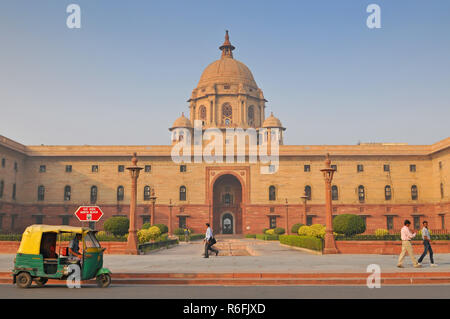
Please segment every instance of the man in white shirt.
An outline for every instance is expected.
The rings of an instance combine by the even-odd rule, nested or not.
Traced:
[[[399,257],[397,267],[402,268],[404,268],[403,267],[402,263],[405,255],[407,252],[410,257],[415,268],[420,268],[421,266],[416,260],[414,254],[412,246],[410,240],[416,236],[416,232],[412,233],[409,228],[411,224],[409,220],[405,220],[404,225],[401,230],[402,250]]]
[[[437,266],[434,262],[433,255],[433,251],[430,243],[431,237],[430,233],[428,229],[428,223],[427,221],[423,221],[422,237],[423,239],[424,250],[423,254],[419,258],[418,262],[420,265],[422,261],[427,254],[428,250],[429,251],[431,264],[432,268]]]
[[[209,258],[209,250],[210,250],[216,253],[216,257],[218,255],[219,251],[211,246],[215,244],[213,242],[212,244],[212,239],[214,239],[214,237],[209,223],[206,223],[207,228],[205,236],[205,249],[204,258]]]

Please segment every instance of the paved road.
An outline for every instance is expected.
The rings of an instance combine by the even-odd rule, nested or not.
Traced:
[[[40,288],[19,289],[11,285],[0,285],[0,299],[20,298],[18,299],[49,298],[74,299],[78,298],[117,299],[141,298],[150,299],[304,299],[326,299],[330,298],[349,299],[359,298],[370,299],[385,298],[389,299],[406,298],[419,298],[446,299],[450,298],[450,285],[428,286],[383,286],[379,288],[370,289],[364,286],[260,286],[256,287],[250,286],[233,287],[207,286],[112,286],[105,289],[98,288],[94,286],[86,286],[80,289],[70,289],[63,286],[51,286]]]

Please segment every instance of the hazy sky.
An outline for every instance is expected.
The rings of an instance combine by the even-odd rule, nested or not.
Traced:
[[[0,4],[0,134],[25,144],[126,144],[137,145],[170,144],[168,128],[183,111],[188,112],[188,99],[204,68],[219,57],[225,29],[230,30],[231,43],[235,46],[234,57],[249,67],[268,101],[266,115],[273,111],[286,128],[285,144],[355,144],[359,142],[406,142],[412,144],[432,144],[450,135],[450,1],[355,1],[264,1],[258,0],[196,1],[190,0],[170,1],[42,0],[38,1],[2,0]],[[81,6],[82,29],[69,29],[66,25],[66,6],[75,2]],[[366,27],[367,7],[371,2],[381,6],[382,29],[370,29]]]

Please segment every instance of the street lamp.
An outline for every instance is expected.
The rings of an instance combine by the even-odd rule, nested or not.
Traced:
[[[169,218],[168,225],[169,223],[168,228],[169,236],[173,235],[172,234],[172,210],[173,204],[172,206],[172,201],[170,198],[169,203]]]
[[[306,204],[309,197],[307,196],[306,191],[303,196],[299,197],[303,200],[304,206],[304,213],[302,217],[302,224],[305,225],[307,224],[307,219],[306,208]]]
[[[331,161],[327,152],[325,162],[325,168],[321,169],[321,171],[323,174],[325,182],[326,216],[326,226],[325,241],[325,245],[323,253],[326,254],[334,254],[338,253],[335,242],[333,234],[332,217],[332,205],[331,184],[335,170],[334,168],[331,168]]]
[[[144,168],[136,166],[138,161],[136,152],[134,152],[132,160],[132,166],[126,168],[129,170],[131,178],[131,188],[130,211],[130,222],[127,243],[126,254],[138,255],[137,243],[136,218],[135,219],[137,196],[137,181],[140,171]]]
[[[154,187],[153,189],[152,187],[150,199],[152,206],[151,220],[151,224],[153,227],[155,220],[155,204],[157,197],[155,195]]]
[[[288,200],[286,197],[285,201],[286,211],[286,221],[285,226],[286,224],[286,234],[289,234],[289,226],[288,211]]]

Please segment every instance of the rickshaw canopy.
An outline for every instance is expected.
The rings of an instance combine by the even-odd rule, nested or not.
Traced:
[[[74,233],[85,234],[92,230],[88,229],[90,228],[67,226],[63,225],[59,226],[49,225],[44,225],[41,224],[37,225],[32,225],[27,227],[22,236],[22,240],[17,253],[26,254],[31,254],[36,255],[40,254],[40,249],[42,234],[47,232],[58,233]]]

